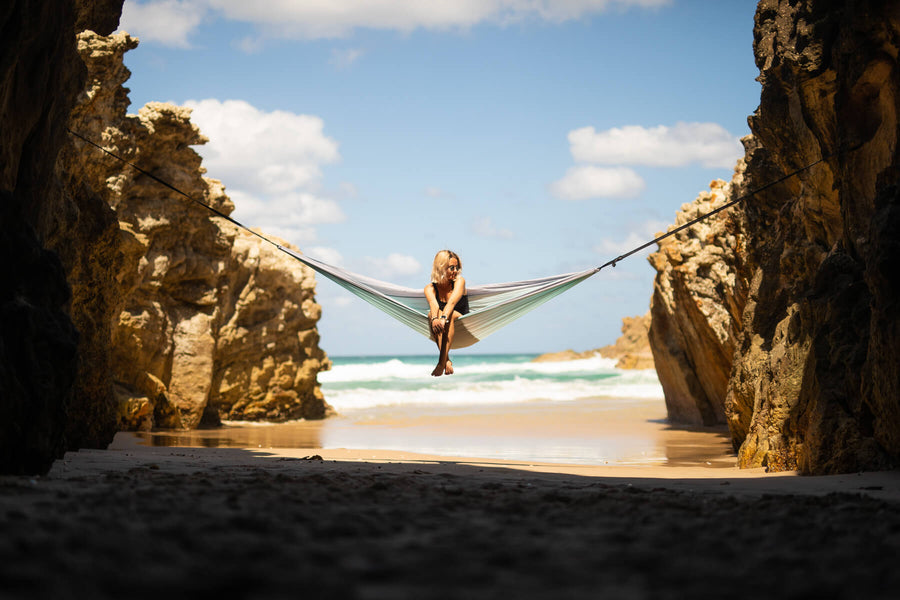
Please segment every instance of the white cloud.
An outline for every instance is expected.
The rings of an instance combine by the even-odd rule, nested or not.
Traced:
[[[593,248],[597,253],[608,258],[613,258],[619,255],[624,254],[648,242],[656,237],[658,233],[667,231],[668,224],[661,221],[648,221],[641,224],[628,233],[626,237],[618,240],[604,239]],[[651,246],[649,250],[654,250],[656,246]]]
[[[490,217],[485,216],[474,220],[472,224],[472,230],[476,235],[487,238],[502,239],[511,239],[515,236],[512,231],[504,228],[499,228],[495,225]]]
[[[345,221],[345,216],[337,203],[332,200],[305,193],[287,194],[279,201],[290,208],[288,223],[299,225],[314,225],[328,223],[339,223]]]
[[[613,198],[624,198],[635,197],[643,191],[645,184],[642,178],[634,171],[625,167],[604,168],[591,165],[571,167],[562,178],[550,185],[550,191],[557,198],[568,200],[581,200],[600,197]]]
[[[612,9],[621,11],[633,8],[655,9],[672,4],[671,0],[569,0],[565,1],[555,0],[544,0],[530,1],[524,0],[519,2],[503,3],[510,5],[510,11],[526,15],[533,13],[543,19],[553,22],[562,22],[581,18],[596,13],[602,13]]]
[[[188,36],[202,21],[207,11],[205,4],[186,0],[152,0],[140,3],[134,0],[128,0],[123,6],[119,29],[138,37],[143,42],[155,42],[168,46],[186,48],[190,47]]]
[[[216,13],[229,20],[249,23],[258,27],[258,35],[248,37],[238,42],[238,46],[249,51],[258,51],[264,37],[315,39],[345,37],[362,28],[410,32],[418,29],[441,30],[465,30],[482,23],[500,25],[529,20],[540,20],[557,23],[589,17],[612,10],[622,11],[632,8],[652,9],[671,4],[671,0],[457,0],[450,2],[430,2],[419,0],[324,0],[267,0],[263,3],[244,0],[149,0],[142,2],[126,0],[123,21],[146,40],[174,46],[187,46],[189,33],[207,16]]]
[[[240,190],[227,187],[227,173],[223,178],[226,185],[226,192],[235,204],[234,218],[245,226],[261,230],[264,235],[274,235],[297,245],[304,246],[319,240],[315,226],[328,223],[339,223],[345,221],[345,216],[339,205],[333,200],[305,193],[293,193],[269,197],[252,195]]]
[[[245,0],[208,0],[210,6],[218,10],[228,19],[259,25],[269,36],[308,39],[345,37],[357,28],[387,29],[408,32],[418,28],[436,28],[469,27],[487,18],[496,10],[495,1],[471,0],[459,0],[452,2],[422,2],[418,0],[344,0],[337,2],[330,0],[306,0],[302,3],[291,0],[269,0],[263,3],[250,3]]]
[[[210,176],[223,181],[236,207],[235,217],[246,225],[260,228],[296,244],[316,241],[315,225],[342,222],[346,218],[337,201],[320,195],[322,166],[339,161],[338,143],[323,134],[324,126],[321,118],[282,111],[264,112],[243,101],[207,99],[185,103],[193,109],[192,120],[209,139],[209,143],[197,149]]]
[[[366,273],[374,277],[384,279],[391,279],[420,273],[422,269],[422,264],[412,256],[396,253],[392,253],[385,258],[365,257]]]
[[[743,149],[738,138],[716,123],[692,123],[680,122],[671,127],[661,125],[649,128],[634,125],[597,132],[593,127],[585,127],[571,131],[568,135],[572,157],[579,162],[612,165],[642,165],[660,167],[677,167],[697,163],[705,167],[714,168],[722,167],[731,168],[743,153]]]
[[[283,111],[264,112],[244,101],[207,99],[198,101],[190,100],[185,104],[193,109],[192,120],[211,141],[199,150],[204,158],[204,164],[211,173],[222,170],[229,173],[228,183],[244,189],[267,193],[281,193],[301,187],[308,187],[318,183],[321,178],[321,165],[337,162],[340,158],[336,141],[324,135],[322,118]]]

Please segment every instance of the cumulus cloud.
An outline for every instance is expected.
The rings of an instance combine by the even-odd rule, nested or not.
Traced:
[[[339,161],[338,143],[323,134],[324,124],[322,118],[283,111],[264,112],[244,101],[207,99],[198,101],[190,100],[185,104],[193,109],[192,120],[211,141],[202,149],[206,167],[211,171],[221,169],[230,172],[232,183],[239,183],[241,187],[270,193],[280,193],[317,183],[321,177],[321,166]]]
[[[628,198],[637,196],[645,189],[645,183],[641,177],[631,169],[624,167],[615,167],[609,168],[587,165],[571,167],[561,179],[551,184],[550,191],[557,198],[568,200],[581,200],[598,197],[611,198]]]
[[[570,0],[566,1],[552,0],[541,0],[533,1],[524,0],[515,2],[503,2],[510,13],[527,16],[534,15],[551,22],[563,22],[613,10],[622,11],[632,8],[655,9],[672,4],[671,0]]]
[[[472,224],[472,231],[480,237],[496,239],[511,239],[515,236],[512,231],[504,228],[500,228],[495,225],[490,217],[485,216],[474,220]]]
[[[733,167],[737,159],[743,155],[743,149],[738,138],[716,123],[692,123],[680,122],[671,127],[663,125],[648,128],[633,125],[597,132],[594,127],[585,127],[571,131],[568,135],[572,157],[579,162],[612,165],[641,165],[659,167],[675,167],[697,164],[710,168]]]
[[[244,101],[207,99],[185,103],[193,109],[192,120],[209,139],[209,143],[197,149],[210,176],[223,180],[236,207],[235,218],[295,243],[308,243],[316,240],[315,225],[341,222],[346,219],[338,203],[320,193],[323,166],[339,161],[338,143],[324,134],[324,124],[321,118],[282,111],[264,112]]]
[[[537,20],[558,23],[584,18],[612,10],[651,9],[670,4],[671,0],[512,0],[455,0],[451,2],[424,2],[420,0],[303,0],[269,0],[255,3],[244,0],[148,0],[143,2],[128,0],[125,5],[126,14],[130,14],[127,23],[134,26],[142,25],[144,15],[151,19],[158,36],[146,38],[170,45],[186,45],[188,35],[201,21],[205,15],[216,14],[230,20],[253,24],[258,30],[258,35],[239,42],[243,48],[257,49],[263,37],[314,39],[347,37],[355,30],[364,28],[409,32],[419,29],[442,30],[465,30],[482,23],[500,25],[529,20]],[[167,26],[177,31],[164,31]]]
[[[611,9],[652,8],[670,4],[670,0],[537,0],[455,0],[451,2],[423,2],[419,0],[344,0],[337,2],[330,0],[307,0],[301,3],[290,0],[270,0],[264,3],[249,3],[244,0],[208,0],[210,6],[222,12],[227,18],[259,25],[270,35],[281,37],[294,37],[311,39],[345,37],[356,29],[365,28],[410,32],[417,29],[467,29],[482,23],[504,24],[530,19],[541,20],[559,23],[599,14]]]
[[[207,8],[204,4],[187,0],[151,0],[144,2],[128,0],[123,6],[119,29],[127,32],[140,38],[142,42],[155,42],[166,46],[186,48],[190,47],[188,38],[190,34],[203,20],[207,12]]]
[[[680,167],[695,165],[710,168],[730,168],[744,153],[738,138],[716,123],[696,123],[680,122],[672,126],[645,127],[636,125],[626,126],[600,131],[590,126],[569,131],[568,139],[572,156],[577,163],[585,163],[570,168],[564,176],[550,186],[551,193],[558,198],[576,200],[599,197],[629,198],[640,194],[645,186],[643,179],[628,166],[667,167]]]
[[[421,263],[412,256],[396,253],[391,253],[386,258],[366,257],[366,273],[377,278],[386,279],[392,279],[420,273],[422,269]]]

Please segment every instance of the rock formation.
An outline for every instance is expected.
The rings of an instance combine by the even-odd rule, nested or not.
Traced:
[[[570,349],[565,351],[543,354],[535,358],[532,362],[557,362],[590,358],[598,355],[604,358],[617,359],[616,368],[629,370],[634,369],[650,369],[654,368],[653,358],[649,343],[648,332],[651,320],[649,313],[643,316],[627,317],[623,318],[622,330],[622,336],[618,338],[614,344],[583,352],[576,352]]]
[[[332,411],[324,400],[316,379],[318,372],[330,368],[330,363],[318,345],[319,339],[315,325],[321,314],[321,308],[314,300],[315,282],[313,272],[285,253],[239,229],[232,250],[230,274],[222,307],[222,320],[218,331],[214,370],[209,403],[219,417],[234,420],[257,420],[280,421],[299,418],[316,419],[324,417]]]
[[[677,423],[711,425],[724,424],[726,420],[724,404],[741,313],[746,302],[747,283],[737,275],[745,245],[740,212],[731,210],[687,228],[660,242],[658,251],[650,255],[648,259],[657,272],[651,304],[650,344],[656,369],[664,391],[669,419]],[[712,181],[709,192],[702,192],[693,203],[683,205],[671,230],[722,206],[734,196],[743,179],[743,160],[730,184],[720,180]]]
[[[316,384],[316,373],[329,367],[314,327],[321,311],[315,302],[313,273],[184,198],[160,188],[144,177],[68,134],[67,126],[228,214],[232,207],[220,182],[203,177],[198,155],[188,146],[205,141],[182,108],[153,103],[134,116],[125,116],[128,103],[122,54],[137,42],[123,35],[104,38],[118,26],[122,0],[11,0],[0,7],[0,249],[6,257],[0,272],[0,473],[41,473],[68,449],[106,446],[119,427],[196,426],[201,420],[319,418],[329,411]]]
[[[654,369],[654,362],[649,342],[649,328],[651,320],[650,313],[643,316],[624,317],[621,329],[622,336],[618,338],[614,344],[599,348],[597,352],[604,358],[617,358],[616,368],[630,370]]]
[[[324,417],[327,410],[315,376],[331,364],[319,348],[315,324],[321,312],[314,300],[315,279],[310,269],[198,203],[74,137],[66,151],[64,168],[100,189],[117,220],[123,258],[116,277],[119,301],[111,332],[113,350],[110,368],[115,384],[120,427],[127,429],[157,427],[194,428],[202,422],[218,423],[220,418],[260,420]],[[133,115],[127,115],[127,90],[122,86],[130,74],[123,64],[123,55],[138,43],[124,32],[107,37],[86,31],[78,35],[78,46],[88,70],[88,88],[72,115],[72,130],[177,188],[185,194],[227,216],[234,208],[220,181],[204,177],[199,155],[190,147],[207,141],[191,121],[189,108],[151,102]]]
[[[91,270],[107,249],[89,249],[81,259],[65,255],[65,267],[58,254],[45,248],[55,231],[71,226],[71,247],[92,244],[93,234],[105,235],[109,223],[97,198],[80,190],[67,190],[55,172],[56,157],[66,138],[67,118],[83,85],[85,71],[74,45],[76,27],[109,33],[117,26],[122,0],[74,1],[44,0],[9,0],[0,7],[0,208],[0,249],[7,258],[0,270],[0,424],[0,473],[32,473],[44,471],[68,448],[93,445],[110,435],[109,425],[72,426],[76,422],[89,423],[95,414],[110,415],[110,396],[101,392],[95,403],[74,387],[103,385],[103,377],[94,378],[83,368],[87,362],[105,360],[102,348],[90,348],[94,335],[85,326],[80,335],[72,321],[85,325],[102,312],[103,298],[89,298],[86,308],[70,316],[69,306],[82,298],[73,295],[66,280],[66,267]]]
[[[664,389],[676,391],[673,403],[686,407],[681,414],[705,415],[703,407],[722,404],[741,466],[820,473],[845,472],[894,466],[900,461],[900,289],[891,267],[900,245],[900,168],[897,151],[900,105],[900,16],[893,3],[762,0],[755,18],[754,47],[762,85],[761,104],[749,121],[753,136],[745,141],[747,166],[724,197],[759,188],[801,168],[797,175],[757,193],[708,227],[733,232],[733,245],[716,234],[709,241],[735,252],[734,260],[723,259],[715,268],[683,277],[692,267],[677,257],[691,241],[680,240],[663,245],[653,260],[658,272],[654,293],[653,342],[657,365],[680,364],[690,372],[680,381],[663,368]],[[699,311],[693,290],[721,287]],[[726,332],[735,330],[717,343],[704,332]],[[695,339],[705,339],[699,360],[693,346]],[[728,356],[734,348],[727,369],[713,355]],[[730,372],[726,386],[720,384],[723,371]],[[679,310],[663,309],[667,301]]]

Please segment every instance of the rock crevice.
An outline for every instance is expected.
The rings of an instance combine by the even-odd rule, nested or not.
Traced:
[[[900,348],[898,287],[887,274],[900,243],[897,157],[900,26],[900,16],[890,3],[763,0],[758,5],[754,31],[754,48],[762,86],[760,106],[749,119],[753,137],[745,140],[746,156],[726,197],[758,188],[807,165],[824,160],[713,219],[709,227],[734,227],[734,245],[721,238],[706,242],[737,251],[733,257],[723,256],[719,267],[734,283],[734,310],[729,308],[729,335],[721,341],[719,355],[731,357],[724,365],[704,355],[701,360],[679,360],[695,351],[693,332],[716,328],[728,299],[691,313],[696,303],[677,286],[710,287],[723,279],[697,270],[683,283],[680,274],[691,269],[673,260],[689,242],[683,239],[661,247],[651,260],[657,270],[654,294],[653,350],[669,403],[688,407],[680,413],[695,421],[712,399],[730,427],[740,466],[822,473],[884,468],[900,462],[900,373],[896,361]],[[727,372],[726,384],[710,394],[707,385],[680,385],[679,377],[696,382],[720,381]]]

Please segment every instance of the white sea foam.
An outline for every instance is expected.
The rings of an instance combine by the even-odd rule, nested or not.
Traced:
[[[406,363],[399,359],[389,359],[373,358],[373,362],[359,364],[339,365],[333,366],[331,370],[319,374],[318,379],[322,384],[344,382],[401,379],[414,379],[422,376],[422,365]]]
[[[320,374],[319,379],[327,401],[340,412],[355,411],[378,406],[407,406],[416,405],[455,406],[499,405],[540,400],[561,402],[600,397],[615,399],[640,398],[662,398],[662,390],[654,371],[624,371],[616,369],[612,360],[597,357],[579,360],[553,363],[531,363],[529,357],[497,356],[485,357],[460,357],[455,363],[456,375],[436,378],[430,376],[433,358],[419,357],[357,359],[347,364],[336,364],[330,372]]]
[[[613,373],[618,371],[615,367],[616,360],[597,357],[567,361],[553,362],[507,361],[500,357],[483,358],[475,356],[466,358],[466,362],[457,361],[460,365],[465,364],[465,375],[530,373],[543,374],[567,374],[583,372],[592,373]],[[329,371],[319,374],[319,382],[324,383],[402,379],[406,380],[422,378],[425,367],[435,361],[417,357],[405,360],[399,358],[373,357],[370,362],[350,364],[338,364]],[[428,377],[428,372],[424,372],[424,376]]]

